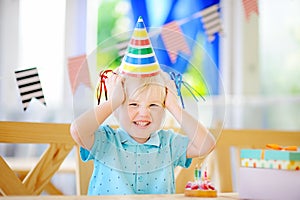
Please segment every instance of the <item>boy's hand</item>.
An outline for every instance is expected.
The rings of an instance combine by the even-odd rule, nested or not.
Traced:
[[[174,81],[170,79],[169,75],[167,73],[163,72],[164,73],[163,75],[166,86],[166,90],[165,105],[168,110],[172,112],[172,109],[180,107],[180,105],[178,99],[176,87]]]
[[[113,110],[114,110],[120,106],[125,100],[125,94],[123,84],[124,81],[123,78],[116,73],[114,73],[104,81],[106,81],[107,90],[108,94],[108,101],[110,101],[112,105]]]

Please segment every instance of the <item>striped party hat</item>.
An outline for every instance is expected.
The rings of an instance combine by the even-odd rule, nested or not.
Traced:
[[[157,59],[147,32],[142,17],[139,17],[131,39],[128,46],[127,51],[123,59],[119,69],[121,73],[131,76],[138,77],[146,77],[153,76],[157,75],[160,71],[160,67],[157,61]]]

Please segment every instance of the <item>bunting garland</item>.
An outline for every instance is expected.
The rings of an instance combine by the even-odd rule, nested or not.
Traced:
[[[205,9],[200,12],[202,22],[209,41],[212,42],[215,38],[215,33],[222,33],[222,30],[220,16],[218,10],[218,4],[213,5]]]
[[[175,63],[177,58],[178,52],[180,51],[188,55],[191,53],[189,48],[180,28],[180,27],[176,21],[173,21],[163,26],[161,34],[163,40],[167,50],[169,56],[172,63]]]
[[[162,38],[167,50],[169,56],[172,63],[176,62],[178,51],[180,51],[190,56],[190,50],[181,30],[180,26],[194,19],[202,18],[201,20],[209,41],[212,42],[215,38],[214,33],[223,33],[222,24],[221,26],[221,21],[218,9],[219,9],[219,4],[214,5],[209,7],[201,11],[194,13],[192,16],[168,23],[162,26],[161,31],[157,31],[149,32],[149,36],[161,34]],[[113,47],[119,50],[118,52],[119,56],[123,57],[126,51],[128,41],[122,41],[117,44]],[[111,49],[109,48],[103,49],[103,51]]]
[[[219,3],[209,7],[201,11],[194,13],[192,16],[168,23],[163,25],[161,31],[157,31],[149,32],[149,37],[160,34],[165,45],[169,55],[172,63],[175,63],[178,53],[176,52],[181,51],[188,55],[191,53],[187,43],[184,37],[180,26],[194,19],[200,18],[206,31],[207,36],[209,41],[212,42],[215,38],[214,33],[223,33],[222,24],[221,26],[221,21],[218,9],[219,9]],[[113,48],[119,49],[119,56],[123,57],[126,51],[128,41],[123,41],[116,44]],[[103,51],[108,50],[112,48],[106,48],[108,49],[103,49]]]
[[[191,52],[180,27],[183,24],[193,19],[201,18],[206,33],[210,42],[215,39],[215,33],[222,32],[221,22],[218,9],[220,5],[216,4],[196,13],[191,16],[177,21],[173,21],[162,26],[161,33],[162,38],[169,56],[172,63],[176,63],[178,52],[186,53],[185,54],[190,56]],[[16,78],[22,101],[24,112],[26,110],[32,98],[35,98],[45,105],[46,103],[43,92],[37,69],[36,67],[28,69],[15,71]],[[73,95],[80,83],[92,88],[89,72],[88,64],[86,61],[86,55],[81,55],[79,56],[68,58],[68,67],[69,79],[72,91]],[[258,13],[257,4],[257,0],[243,0],[247,20],[252,12]],[[123,57],[127,48],[127,41],[122,41],[115,46],[119,51],[119,56]],[[159,34],[156,31],[155,34]]]
[[[250,19],[250,15],[253,13],[256,13],[258,16],[258,5],[257,0],[243,0],[243,5],[245,13],[246,20],[248,21]]]
[[[177,57],[179,52],[185,53],[187,55],[191,55],[191,51],[186,40],[185,39],[180,26],[194,19],[201,18],[205,32],[208,38],[208,41],[212,42],[215,38],[215,33],[222,33],[222,29],[220,17],[219,12],[219,4],[216,4],[197,12],[190,16],[179,20],[173,21],[162,26],[161,31],[150,32],[149,35],[150,36],[161,34],[162,39],[166,48],[168,54],[172,63],[176,63]],[[89,74],[88,63],[83,63],[86,58],[86,55],[82,55],[68,59],[68,65],[69,77],[73,95],[75,93],[76,89],[79,85],[81,83],[91,88],[91,83]],[[110,47],[102,49],[103,52],[110,50],[112,48],[118,49],[118,55],[123,58],[127,49],[128,41],[121,41],[116,44]]]
[[[82,55],[78,56],[69,58],[68,63],[69,78],[73,94],[75,93],[76,89],[79,85],[81,83],[91,88],[91,83],[90,79],[88,66],[86,60],[86,55]]]
[[[28,69],[15,71],[15,74],[17,83],[20,93],[22,100],[23,108],[25,112],[32,98],[35,98],[45,105],[47,105],[46,104],[42,88],[37,69],[35,66],[34,68],[30,68]]]

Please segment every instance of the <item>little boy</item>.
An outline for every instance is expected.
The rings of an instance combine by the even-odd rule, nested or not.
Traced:
[[[176,92],[175,85],[166,73],[160,70],[143,22],[141,18],[139,18],[128,48],[128,53],[124,58],[120,67],[110,76],[105,80],[109,99],[78,117],[71,125],[71,134],[74,139],[81,147],[81,156],[84,161],[94,159],[94,169],[87,194],[92,195],[133,194],[137,193],[150,194],[175,193],[175,185],[174,170],[176,166],[189,167],[192,157],[204,156],[213,149],[215,142],[214,138],[203,125],[180,106]],[[177,121],[186,136],[176,133],[172,130],[162,130],[166,110],[168,110]],[[113,113],[121,126],[116,130],[102,123]]]

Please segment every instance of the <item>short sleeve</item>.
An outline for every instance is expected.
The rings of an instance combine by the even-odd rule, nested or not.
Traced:
[[[80,147],[80,156],[82,160],[82,161],[86,162],[93,159],[93,157],[90,152],[90,151],[82,147]]]
[[[187,158],[186,155],[189,142],[189,141],[188,137],[178,134],[174,134],[170,142],[172,158],[173,161],[174,159],[174,166],[180,166],[186,168],[188,168],[190,165],[192,161],[192,159],[191,158]]]
[[[82,161],[86,162],[90,160],[94,160],[96,158],[100,156],[102,156],[98,154],[104,151],[101,149],[105,149],[106,147],[107,141],[109,141],[108,135],[107,132],[111,132],[111,128],[109,127],[105,127],[101,126],[95,131],[94,135],[95,133],[94,143],[90,151],[82,147],[80,147],[80,156],[82,160]]]

